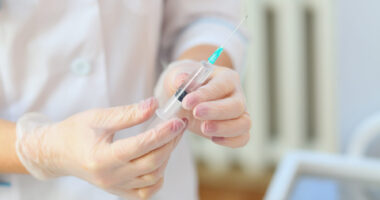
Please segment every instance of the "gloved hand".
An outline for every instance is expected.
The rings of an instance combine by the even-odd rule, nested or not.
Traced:
[[[177,118],[169,121],[153,129],[129,138],[113,141],[114,132],[139,124],[151,117],[157,106],[157,101],[152,98],[142,103],[133,105],[103,109],[92,110],[77,114],[59,123],[50,123],[45,117],[38,114],[27,114],[20,119],[17,124],[17,136],[16,149],[21,162],[32,175],[40,179],[48,179],[61,176],[75,176],[85,180],[107,191],[125,198],[140,199],[146,199],[159,190],[163,183],[163,174],[170,155],[182,136],[187,122]]]
[[[234,148],[244,146],[249,140],[249,131],[251,127],[250,115],[246,111],[246,103],[240,81],[239,74],[235,71],[226,67],[216,66],[213,73],[203,86],[202,86],[195,91],[188,94],[182,101],[182,106],[186,110],[179,115],[189,118],[189,130],[200,135],[210,139],[215,143]],[[186,61],[180,61],[172,63],[166,70],[160,78],[159,83],[156,89],[156,96],[159,96],[159,99],[164,101],[174,94],[183,83],[195,70],[199,68],[200,63],[188,60]]]

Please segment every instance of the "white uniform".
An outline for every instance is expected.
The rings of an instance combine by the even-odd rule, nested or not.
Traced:
[[[170,62],[187,49],[198,44],[220,44],[240,18],[240,2],[235,0],[93,0],[0,0],[0,118],[15,121],[26,112],[36,111],[47,115],[53,120],[62,120],[75,113],[97,107],[107,107],[137,102],[151,95],[157,76],[161,70],[158,63],[163,60]],[[28,175],[0,175],[0,199],[13,200],[34,200],[63,199],[67,200],[100,199],[105,200],[117,198],[81,180],[71,177],[65,177],[45,182],[39,181]],[[166,171],[165,185],[156,198],[168,200],[173,199],[197,199],[196,173],[186,143],[184,139],[173,154]],[[237,66],[241,65],[245,42],[237,35],[226,49]],[[142,130],[135,129],[126,132],[135,134]]]

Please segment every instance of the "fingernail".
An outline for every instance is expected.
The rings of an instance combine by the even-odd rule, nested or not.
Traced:
[[[147,198],[147,196],[145,192],[145,190],[138,190],[138,194],[140,198],[145,199]]]
[[[177,76],[175,80],[175,83],[174,83],[176,87],[177,88],[181,86],[186,80],[189,75],[190,74],[184,73],[182,73],[178,75]]]
[[[207,108],[205,107],[200,107],[196,109],[195,114],[197,117],[201,117],[207,114]]]
[[[216,129],[216,125],[214,123],[210,122],[205,122],[204,125],[204,131],[207,135],[207,133],[211,133],[215,131]]]
[[[189,120],[186,118],[182,118],[182,120],[185,124],[185,127],[187,127]]]
[[[153,103],[154,103],[154,99],[156,98],[152,97],[150,98],[149,98],[143,101],[139,106],[142,110],[145,110],[151,107],[152,107]]]
[[[212,141],[217,142],[225,141],[223,140],[226,138],[223,137],[212,137]]]
[[[172,123],[171,130],[171,131],[175,133],[184,128],[185,126],[185,122],[181,120],[176,120]]]

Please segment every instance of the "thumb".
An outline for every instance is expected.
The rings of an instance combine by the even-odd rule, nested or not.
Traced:
[[[190,74],[185,72],[182,72],[176,75],[172,78],[172,82],[169,86],[168,84],[169,90],[167,91],[169,91],[171,95],[175,93],[178,89],[179,88],[185,83],[188,78],[189,78]]]
[[[182,84],[185,83],[190,76],[195,71],[199,68],[199,63],[194,61],[184,60],[186,61],[179,61],[175,63],[168,67],[170,71],[165,79],[164,86],[166,91],[168,92],[169,96],[173,95]]]
[[[152,97],[141,102],[141,103],[104,109],[97,110],[93,111],[90,122],[94,128],[105,129],[109,130],[116,131],[131,127],[141,123],[149,119],[154,113],[158,105],[157,100]]]

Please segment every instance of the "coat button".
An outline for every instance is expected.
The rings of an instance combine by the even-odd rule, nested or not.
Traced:
[[[89,62],[85,59],[80,58],[75,60],[74,60],[71,65],[71,71],[75,74],[79,76],[84,76],[88,75],[91,71],[91,67],[92,68]]]

